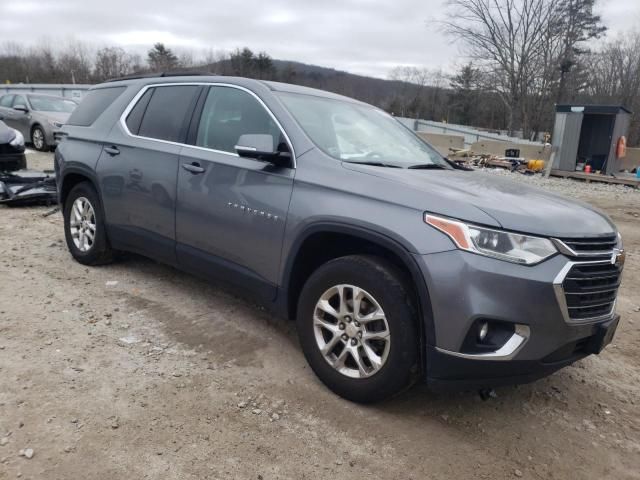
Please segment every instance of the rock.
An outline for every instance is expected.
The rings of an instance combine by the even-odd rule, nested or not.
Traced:
[[[108,281],[104,284],[108,287],[114,286],[118,285],[118,281],[110,280],[112,281]]]
[[[280,419],[280,415],[279,414],[274,412],[271,416],[271,419],[274,421],[276,421]]]
[[[27,449],[22,449],[19,451],[19,455],[29,459],[33,458],[34,454],[34,450],[30,448],[25,448]]]
[[[110,426],[111,426],[112,429],[118,429],[119,427],[119,423],[117,419],[116,419],[112,421]]]
[[[134,336],[126,336],[128,337],[123,337],[119,339],[120,341],[121,342],[128,345],[135,344],[140,342],[140,340]]]
[[[246,401],[242,401],[237,404],[238,408],[242,408],[240,409],[246,408],[248,404],[247,403]]]
[[[73,451],[73,447],[68,446],[64,448],[64,452],[67,453],[71,453]]]
[[[252,411],[252,413],[256,415],[260,415],[262,412],[262,410],[258,408],[254,408]]]
[[[514,470],[514,475],[518,477],[522,477],[523,476],[523,472],[521,470],[517,469]]]
[[[9,441],[8,437],[4,437],[0,439],[0,446],[2,446],[6,445]]]
[[[337,465],[341,465],[343,464],[342,460],[339,460],[339,459],[335,461],[336,466]]]

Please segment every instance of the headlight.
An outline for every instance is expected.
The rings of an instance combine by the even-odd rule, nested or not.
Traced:
[[[51,120],[47,120],[50,126],[51,126],[55,128],[62,128],[63,124],[63,123],[57,121]]]
[[[14,137],[9,143],[11,146],[17,148],[26,146],[25,145],[24,138],[22,134],[17,130],[12,129],[14,133]]]
[[[474,253],[519,264],[530,265],[538,263],[555,254],[557,250],[549,239],[513,233],[470,225],[462,222],[426,214],[423,218],[425,222],[449,236],[458,248]]]
[[[617,243],[616,248],[618,248],[618,250],[622,251],[624,250],[623,245],[623,241],[620,232],[617,232]]]

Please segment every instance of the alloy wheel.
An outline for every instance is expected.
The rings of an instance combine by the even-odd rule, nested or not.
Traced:
[[[314,334],[317,346],[326,362],[340,373],[351,378],[363,378],[372,376],[383,367],[388,357],[390,346],[390,331],[384,311],[374,297],[366,291],[354,285],[342,284],[331,287],[325,291],[317,302],[313,316]]]
[[[38,128],[35,128],[32,135],[32,139],[34,146],[37,150],[41,150],[44,146],[44,134],[42,130]]]
[[[94,208],[86,197],[78,197],[74,202],[71,209],[69,223],[71,236],[76,247],[80,251],[84,253],[88,252],[94,246],[96,231],[96,221]]]

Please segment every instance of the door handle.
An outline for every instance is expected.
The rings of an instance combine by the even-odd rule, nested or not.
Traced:
[[[115,156],[120,154],[120,150],[115,146],[110,146],[112,147],[106,147],[105,146],[104,151],[111,156]]]
[[[193,162],[190,164],[182,164],[182,168],[189,172],[193,174],[199,174],[205,172],[205,169],[197,162]]]

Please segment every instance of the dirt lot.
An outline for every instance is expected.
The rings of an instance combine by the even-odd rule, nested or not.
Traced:
[[[483,403],[474,392],[436,396],[420,386],[385,404],[364,407],[343,401],[323,387],[308,368],[297,343],[295,326],[266,314],[261,308],[176,270],[135,256],[106,267],[88,269],[72,261],[63,242],[61,215],[41,217],[49,208],[0,209],[0,478],[47,479],[261,479],[370,478],[388,479],[463,478],[616,479],[640,477],[640,192],[619,188],[600,189],[566,180],[539,182],[546,188],[568,192],[607,210],[624,234],[628,257],[618,308],[623,317],[615,342],[600,356],[590,358],[534,384],[497,390],[497,397]],[[29,155],[30,166],[51,166],[51,157]],[[30,459],[20,455],[22,449],[34,449]],[[516,180],[532,181],[515,174]]]

